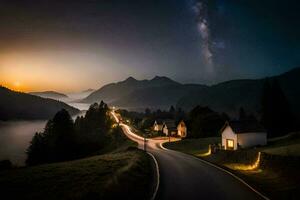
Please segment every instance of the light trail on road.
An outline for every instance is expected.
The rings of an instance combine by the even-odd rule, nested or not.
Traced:
[[[168,138],[164,139],[147,139],[147,151],[154,155],[158,163],[160,176],[160,184],[156,199],[159,200],[182,200],[186,199],[191,200],[208,199],[212,199],[216,200],[221,199],[229,200],[236,199],[250,200],[263,199],[267,199],[235,177],[224,171],[193,156],[179,152],[162,148],[161,149],[161,144],[168,142]],[[129,125],[123,123],[119,123],[125,135],[130,139],[138,143],[140,149],[143,149],[144,139],[143,137],[139,136],[132,131]],[[117,118],[114,112],[112,112],[113,118]]]

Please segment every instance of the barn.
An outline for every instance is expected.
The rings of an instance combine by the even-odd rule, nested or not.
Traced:
[[[239,148],[247,148],[255,146],[264,145],[268,144],[267,143],[267,135],[266,131],[263,126],[261,126],[258,122],[253,120],[249,121],[245,121],[232,121],[226,122],[222,129],[221,128],[222,140],[222,147],[226,150],[236,150]]]

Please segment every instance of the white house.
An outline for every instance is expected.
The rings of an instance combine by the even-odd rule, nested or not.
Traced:
[[[177,132],[178,136],[182,137],[186,137],[187,135],[187,129],[186,125],[183,120],[181,120],[178,125],[177,128],[178,134]]]
[[[161,120],[155,120],[154,124],[153,125],[153,130],[156,131],[162,131],[163,129],[163,121]]]
[[[258,122],[254,121],[229,121],[231,122],[226,122],[224,126],[221,130],[222,138],[222,147],[226,150],[236,150],[240,147],[242,148],[246,148],[261,145],[266,145],[267,143],[267,134],[265,130]]]
[[[167,120],[155,120],[154,124],[153,125],[153,130],[156,131],[161,131],[167,136],[178,136],[183,138],[187,136],[187,128],[185,123],[182,119],[176,127],[176,125],[175,121],[170,119],[165,119]]]
[[[168,120],[164,122],[163,127],[163,133],[167,136],[176,136],[178,134],[176,125],[174,120]]]

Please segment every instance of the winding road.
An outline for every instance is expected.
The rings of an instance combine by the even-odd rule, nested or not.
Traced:
[[[243,200],[264,199],[262,196],[255,192],[249,187],[233,176],[215,167],[210,165],[203,161],[190,155],[175,151],[166,149],[161,146],[161,144],[169,140],[162,139],[158,140],[154,139],[147,139],[147,151],[154,155],[158,163],[160,176],[160,182],[158,192],[156,196],[156,200],[181,200],[218,199]],[[128,125],[120,123],[124,133],[129,138],[139,144],[139,148],[144,148],[144,140],[145,139],[133,133]],[[112,113],[114,117],[118,120],[115,114]]]

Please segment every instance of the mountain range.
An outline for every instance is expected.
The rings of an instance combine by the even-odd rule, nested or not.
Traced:
[[[246,111],[255,115],[260,112],[260,104],[263,87],[266,78],[258,79],[248,79],[228,81],[209,86],[198,84],[182,84],[168,78],[157,76],[150,80],[137,80],[131,77],[123,81],[106,85],[95,91],[81,101],[87,103],[103,100],[109,104],[119,107],[126,108],[132,110],[141,110],[146,108],[159,109],[164,109],[168,108],[172,105],[174,105],[188,111],[197,105],[207,106],[219,112],[225,112],[232,116],[236,115],[240,107],[243,107]],[[298,115],[300,115],[300,68],[296,68],[292,70],[277,76],[266,77],[271,80],[274,79],[278,80],[294,111]]]
[[[95,90],[91,89],[87,89],[87,90],[76,92],[69,93],[65,94],[54,91],[50,91],[34,92],[27,93],[29,94],[37,96],[44,98],[47,98],[56,100],[64,102],[70,104],[68,105],[75,103],[80,100],[87,97],[88,96]]]
[[[48,99],[26,93],[18,92],[0,86],[0,120],[26,120],[45,119],[49,119],[53,117],[60,109],[65,109],[72,115],[78,114],[79,110],[64,103],[59,101],[47,98]]]
[[[113,103],[114,101],[118,101],[121,97],[125,97],[138,90],[148,88],[157,87],[172,86],[176,86],[180,85],[180,84],[172,80],[165,77],[158,77],[158,76],[150,80],[143,80],[139,81],[135,79],[132,77],[130,77],[123,81],[116,83],[114,83],[108,84],[90,94],[89,96],[82,100],[82,102],[92,103],[92,102],[96,101],[103,100],[108,103]]]

